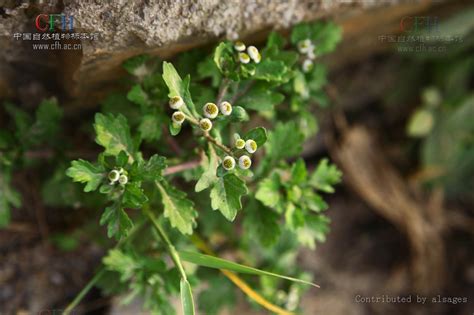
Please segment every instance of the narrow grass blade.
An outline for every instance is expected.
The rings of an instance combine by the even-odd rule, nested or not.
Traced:
[[[180,251],[179,255],[182,260],[202,266],[218,269],[224,269],[240,273],[244,273],[256,275],[260,275],[276,277],[284,279],[291,281],[305,284],[320,288],[318,285],[310,282],[299,279],[286,276],[265,271],[243,265],[213,256],[203,254],[194,252]]]
[[[183,315],[194,315],[195,313],[194,304],[191,287],[188,281],[187,280],[182,278],[180,282],[180,293],[183,311]]]

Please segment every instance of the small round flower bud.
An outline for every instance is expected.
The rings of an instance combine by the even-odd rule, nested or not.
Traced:
[[[248,55],[251,56],[249,57],[255,61],[253,62],[259,63],[261,59],[261,56],[258,50],[255,46],[249,46],[247,49]]]
[[[301,54],[305,54],[309,52],[312,46],[312,44],[310,39],[306,39],[298,42],[297,45],[298,50]]]
[[[170,98],[169,102],[169,106],[173,109],[178,109],[184,105],[184,103],[183,99],[179,96],[175,96],[171,98]]]
[[[231,170],[235,168],[235,160],[234,158],[230,156],[226,156],[223,160],[222,165],[225,170]]]
[[[316,58],[316,55],[314,51],[314,47],[312,47],[312,48],[307,54],[307,58],[313,60]]]
[[[248,64],[250,62],[250,58],[248,54],[246,53],[242,52],[240,53],[239,54],[239,59],[241,63]]]
[[[306,73],[310,72],[313,68],[314,65],[312,60],[308,59],[304,60],[302,67],[303,71]]]
[[[245,51],[246,47],[244,43],[240,41],[236,41],[234,45],[234,49],[240,52]]]
[[[124,170],[121,166],[118,170],[119,174],[123,174],[124,172]]]
[[[239,167],[244,170],[250,168],[252,162],[249,156],[245,155],[242,155],[239,159]]]
[[[241,139],[237,139],[235,142],[235,147],[238,149],[242,149],[244,148],[246,144],[245,140]]]
[[[254,153],[257,149],[257,143],[252,139],[248,139],[245,143],[245,149],[250,153]]]
[[[124,185],[128,182],[128,177],[125,175],[120,175],[119,180],[118,178],[119,184]]]
[[[219,110],[216,104],[212,103],[206,103],[203,108],[203,112],[206,117],[212,119],[216,118],[219,112]]]
[[[208,131],[212,129],[212,122],[208,118],[204,118],[200,120],[199,123],[200,128],[204,131]]]
[[[181,111],[177,111],[172,114],[172,121],[177,124],[179,124],[179,125],[183,123],[185,119],[185,116],[183,112]]]
[[[113,170],[108,173],[108,178],[112,184],[113,183],[114,183],[119,179],[120,175],[119,171],[115,170]]]
[[[221,102],[219,106],[220,110],[223,115],[228,116],[232,113],[232,106],[229,102],[225,101],[223,102]]]

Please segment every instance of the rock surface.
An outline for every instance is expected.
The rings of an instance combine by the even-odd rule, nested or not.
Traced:
[[[11,97],[19,97],[21,102],[28,104],[50,94],[59,94],[60,98],[76,98],[95,100],[103,95],[124,73],[120,66],[124,60],[132,56],[145,53],[158,55],[167,58],[178,52],[222,38],[236,39],[241,38],[253,40],[258,39],[258,35],[272,29],[284,29],[303,20],[311,20],[332,16],[356,16],[370,9],[382,7],[390,9],[394,6],[416,7],[420,2],[426,8],[432,1],[378,1],[276,0],[207,0],[197,1],[175,0],[143,1],[138,0],[126,1],[106,1],[90,0],[82,1],[62,0],[48,0],[35,5],[26,3],[18,5],[16,1],[0,1],[0,98]],[[73,16],[75,32],[86,33],[99,33],[99,38],[95,40],[72,41],[81,44],[81,49],[72,51],[68,50],[43,51],[33,50],[31,41],[17,40],[13,39],[14,33],[35,32],[34,19],[40,13],[57,13],[62,11],[68,16]]]

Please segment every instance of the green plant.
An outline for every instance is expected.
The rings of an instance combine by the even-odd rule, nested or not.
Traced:
[[[231,282],[244,292],[252,301],[276,313],[287,314],[296,310],[299,298],[311,282],[311,277],[295,266],[297,250],[301,246],[315,247],[316,243],[324,241],[329,221],[323,212],[328,208],[320,193],[333,193],[333,186],[340,181],[341,173],[324,158],[311,173],[302,159],[298,159],[305,140],[317,132],[317,123],[311,111],[314,105],[327,106],[328,102],[323,90],[326,79],[326,71],[316,58],[333,50],[340,38],[340,29],[332,23],[300,24],[293,29],[289,43],[277,33],[271,33],[265,47],[260,51],[254,46],[245,47],[243,43],[221,42],[209,56],[203,49],[180,54],[174,64],[146,56],[138,56],[127,61],[123,66],[131,75],[131,89],[126,93],[111,94],[102,105],[102,113],[95,114],[94,123],[95,141],[104,149],[95,160],[75,159],[66,172],[67,176],[84,185],[83,189],[89,197],[76,192],[77,184],[68,183],[61,174],[65,167],[60,165],[45,182],[44,199],[70,205],[91,207],[104,205],[99,224],[107,226],[107,236],[117,240],[103,260],[103,267],[68,307],[66,313],[70,312],[93,285],[98,285],[108,294],[129,292],[126,302],[140,295],[147,309],[160,314],[174,313],[169,297],[180,292],[184,314],[195,314],[192,288],[202,280],[209,285],[198,295],[198,306],[207,314],[215,314],[221,307],[233,304],[235,295]],[[7,189],[1,189],[10,196],[2,210],[7,211],[10,204],[18,206],[16,195]],[[217,258],[211,247],[220,253],[227,252],[233,259]],[[57,194],[58,198],[47,198],[51,194]]]

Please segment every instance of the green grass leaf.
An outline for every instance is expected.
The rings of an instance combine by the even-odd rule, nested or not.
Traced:
[[[229,173],[219,178],[212,189],[210,194],[211,200],[211,205],[214,210],[218,210],[230,221],[234,220],[239,210],[242,209],[241,197],[249,192],[245,184],[245,182],[234,174]]]
[[[183,315],[194,315],[195,313],[194,304],[191,286],[190,285],[188,281],[182,278],[180,282],[180,293],[183,311]]]
[[[196,224],[197,213],[194,208],[194,203],[188,199],[186,193],[177,189],[164,181],[161,182],[155,182],[161,194],[164,208],[164,216],[170,220],[171,225],[179,230],[183,234],[192,234],[194,225]]]
[[[114,156],[119,154],[123,150],[131,156],[135,153],[129,126],[125,117],[120,114],[116,116],[110,114],[106,115],[100,113],[96,113],[94,127],[96,134],[96,142],[105,148],[105,154]]]
[[[195,252],[179,251],[179,255],[182,260],[201,266],[218,269],[223,269],[235,272],[263,276],[268,276],[280,278],[299,283],[310,285],[315,287],[319,287],[318,285],[307,281],[286,276],[278,274],[265,271],[251,267],[243,265],[227,260],[213,256],[203,254]]]
[[[85,160],[80,159],[78,160],[72,161],[71,166],[66,170],[66,175],[72,178],[74,182],[85,183],[84,191],[88,192],[96,190],[101,183],[105,176],[105,170],[100,166],[96,166]]]

